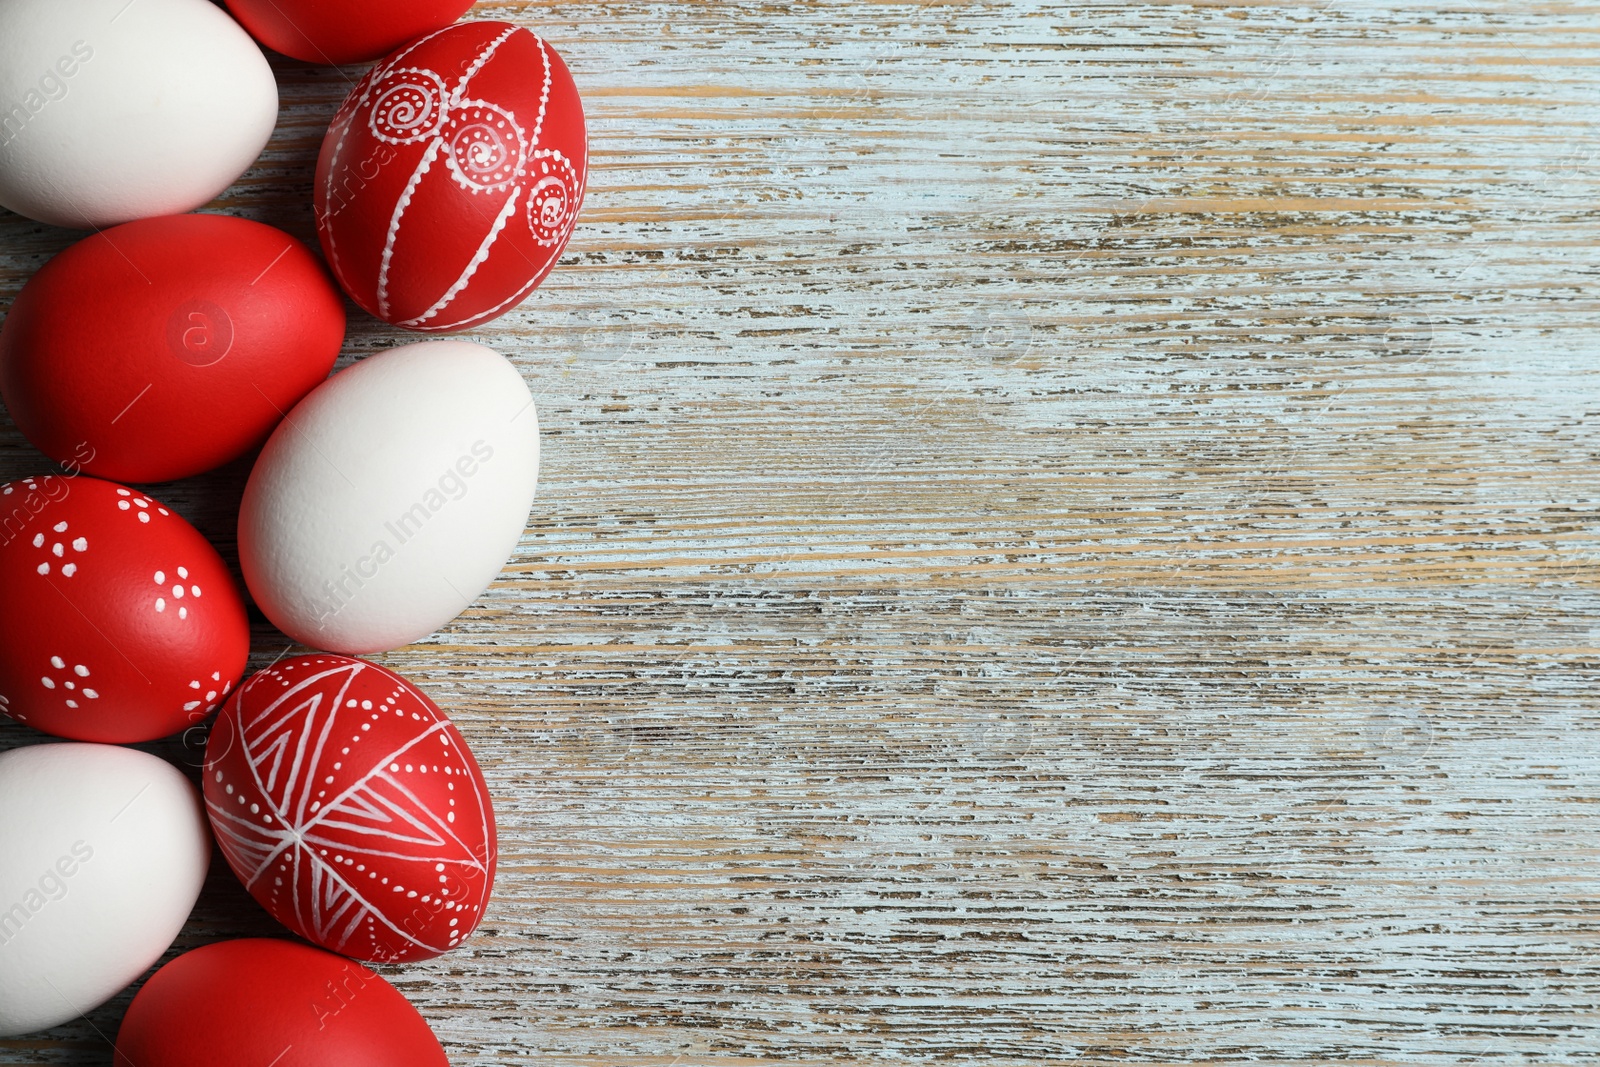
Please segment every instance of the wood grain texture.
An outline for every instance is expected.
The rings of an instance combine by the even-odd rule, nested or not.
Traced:
[[[587,97],[594,147],[590,197],[564,264],[523,308],[474,336],[513,355],[538,395],[546,446],[542,489],[519,553],[500,583],[446,632],[379,659],[415,679],[455,715],[485,768],[500,811],[504,866],[485,929],[460,953],[391,974],[436,1027],[456,1063],[605,1067],[972,1063],[1572,1064],[1600,1060],[1600,582],[1600,167],[1600,8],[1589,2],[781,2],[614,2],[480,4],[537,28],[563,51]],[[279,62],[285,116],[267,155],[217,207],[311,235],[310,165],[346,76]],[[103,1063],[126,996],[78,1024],[0,1046],[0,1063]],[[230,553],[243,467],[159,489]],[[272,927],[221,871],[176,949]],[[0,217],[0,300],[72,235]],[[0,473],[11,478],[45,466],[9,426],[0,437]],[[354,315],[347,359],[406,339]],[[259,623],[259,664],[285,644]],[[195,738],[158,750],[197,764]]]

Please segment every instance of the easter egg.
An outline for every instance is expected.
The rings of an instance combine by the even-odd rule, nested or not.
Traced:
[[[287,410],[327,376],[339,354],[345,327],[343,299],[316,257],[304,244],[270,226],[234,217],[192,214],[138,220],[89,237],[61,252],[27,281],[0,329],[0,393],[23,435],[51,458],[111,479],[146,484],[185,477],[222,465],[262,443]]]
[[[477,20],[433,33],[395,52],[369,71],[340,107],[325,138],[317,166],[315,201],[319,238],[336,278],[358,305],[387,322],[415,330],[448,332],[494,319],[522,301],[552,269],[571,235],[586,185],[587,143],[582,106],[571,77],[558,53],[532,31],[501,22]]]
[[[448,1067],[446,1056],[425,1020],[383,977],[359,964],[317,949],[283,940],[243,939],[210,944],[181,955],[158,970],[134,996],[116,1039],[115,1067],[215,1067],[221,1063],[269,1067]]]
[[[0,711],[35,729],[69,739],[114,743],[142,742],[173,734],[208,717],[242,677],[250,637],[243,601],[222,558],[190,524],[142,492],[93,478],[51,475],[0,485],[0,693]]]
[[[368,357],[335,375],[304,399],[267,441],[248,479],[239,517],[240,559],[246,583],[262,611],[283,633],[311,647],[353,655],[390,649],[422,638],[450,622],[488,587],[520,540],[534,496],[539,454],[537,418],[527,386],[509,361],[485,346],[459,341],[433,341],[404,346]]]
[[[0,4],[0,178],[0,206],[41,222],[77,228],[102,228],[139,218],[190,211],[217,197],[256,160],[275,127],[278,100],[274,74],[254,41],[224,12],[206,0],[7,0]]]
[[[33,745],[0,753],[0,1038],[57,1026],[108,1001],[156,962],[178,935],[200,893],[210,858],[210,839],[199,796],[182,774],[154,755],[115,746],[70,743]]]
[[[401,677],[370,662],[323,655],[287,659],[250,677],[221,711],[209,737],[203,780],[208,813],[223,853],[235,873],[262,906],[293,932],[331,951],[369,961],[394,962],[431,958],[455,947],[477,927],[492,889],[497,854],[494,815],[482,774],[459,732],[430,699]]]
[[[260,43],[286,55],[311,63],[341,65],[376,59],[415,38],[451,24],[472,6],[472,0],[226,0],[229,10]]]

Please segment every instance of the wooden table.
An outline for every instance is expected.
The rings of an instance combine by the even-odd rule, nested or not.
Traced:
[[[1407,7],[1349,2],[611,2],[481,4],[539,29],[565,53],[587,95],[594,146],[590,199],[564,264],[526,306],[473,336],[514,356],[538,395],[546,449],[540,500],[505,578],[446,632],[379,659],[417,680],[456,716],[485,767],[499,808],[503,855],[496,902],[481,933],[454,956],[392,973],[462,1065],[1014,1064],[1153,1063],[1573,1064],[1600,1060],[1600,733],[1596,715],[1600,444],[1600,7],[1487,0]],[[310,164],[350,74],[280,62],[284,120],[266,156],[217,207],[311,236]],[[104,1063],[126,996],[79,1024],[0,1046],[0,1063]],[[275,928],[220,868],[177,949]],[[231,551],[243,467],[157,490]],[[8,216],[0,220],[0,300],[74,236]],[[408,339],[355,315],[347,359]],[[0,441],[0,475],[45,467],[8,424]],[[258,666],[285,647],[259,623]],[[192,766],[198,746],[154,746]]]

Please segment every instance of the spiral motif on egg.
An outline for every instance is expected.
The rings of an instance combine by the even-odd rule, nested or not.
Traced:
[[[536,241],[543,246],[554,245],[570,226],[575,215],[576,187],[576,174],[569,160],[558,151],[549,150],[536,153],[539,177],[530,189],[527,201],[527,216],[529,227]]]
[[[446,88],[438,73],[421,68],[403,68],[385,73],[372,89],[373,102],[368,121],[371,132],[380,140],[393,144],[409,144],[429,138],[438,133],[446,118]]]
[[[522,175],[526,157],[525,139],[522,131],[511,114],[496,105],[479,102],[471,102],[451,111],[442,134],[447,147],[446,160],[452,173],[461,185],[476,192],[505,190]]]
[[[336,273],[354,275],[352,293],[382,319],[416,329],[447,330],[502,312],[518,295],[504,287],[515,280],[524,296],[547,274],[573,230],[584,195],[586,140],[569,76],[539,36],[519,27],[482,23],[461,39],[475,38],[471,51],[456,55],[424,49],[425,38],[372,71],[356,94],[360,104],[340,129],[332,153],[343,169],[329,168],[326,186],[319,189],[319,229]],[[365,277],[371,262],[340,262],[335,219],[345,188],[380,202],[388,214],[374,279]],[[371,242],[381,218],[375,205],[346,243]],[[419,248],[449,247],[449,255],[418,264]],[[519,256],[531,272],[520,282]],[[406,147],[394,153],[372,141]],[[568,158],[552,141],[575,154]],[[486,73],[504,71],[510,80]]]

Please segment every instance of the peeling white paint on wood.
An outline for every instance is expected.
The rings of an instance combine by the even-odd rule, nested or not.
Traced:
[[[457,716],[499,800],[504,868],[486,928],[460,954],[394,974],[462,1064],[651,1067],[775,1062],[1569,1064],[1600,1060],[1600,742],[1596,719],[1600,344],[1600,8],[1469,0],[1445,8],[1368,3],[648,3],[482,4],[536,27],[563,51],[587,96],[595,148],[590,198],[565,264],[519,312],[474,335],[512,354],[534,387],[547,433],[542,493],[516,565],[477,607],[438,638],[384,657]],[[310,159],[346,82],[336,73],[279,63],[286,114],[269,154],[219,206],[311,236]],[[126,997],[76,1026],[0,1046],[0,1063],[101,1063]],[[220,870],[180,946],[273,929]],[[162,490],[229,552],[241,468]],[[70,237],[9,216],[0,220],[1,299]],[[35,473],[41,461],[6,427],[0,474]],[[390,346],[405,335],[359,318],[350,353]],[[260,664],[284,647],[258,627]]]

